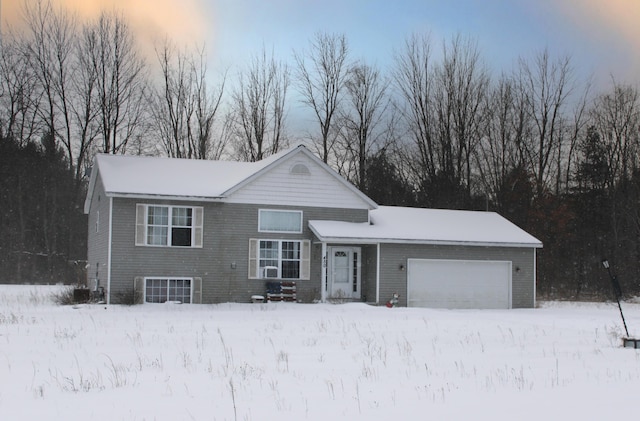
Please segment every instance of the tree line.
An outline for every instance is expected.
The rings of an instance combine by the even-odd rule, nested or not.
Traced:
[[[626,293],[639,293],[640,179],[638,172],[639,103],[637,86],[612,79],[610,88],[598,93],[587,81],[579,79],[569,56],[554,56],[546,49],[518,59],[512,69],[493,75],[474,39],[460,35],[435,41],[427,34],[411,34],[394,51],[387,69],[354,57],[345,34],[313,33],[306,48],[292,53],[291,59],[278,58],[264,46],[247,62],[212,75],[204,50],[181,49],[168,39],[157,42],[154,60],[145,60],[123,14],[106,11],[93,21],[80,22],[66,10],[54,8],[48,0],[24,2],[24,31],[5,31],[0,42],[0,158],[2,177],[0,188],[0,270],[5,281],[23,282],[69,276],[69,262],[81,262],[86,245],[86,222],[82,213],[87,170],[95,153],[156,155],[196,159],[260,160],[301,140],[312,146],[319,157],[380,204],[497,211],[544,242],[539,254],[537,290],[540,296],[584,298],[608,293],[609,283],[600,262],[605,256],[613,263]],[[306,130],[292,133],[289,113],[294,108],[307,114]]]

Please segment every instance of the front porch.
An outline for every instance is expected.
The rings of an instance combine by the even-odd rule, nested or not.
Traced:
[[[358,302],[379,303],[378,272],[379,274],[378,255],[379,247],[374,244],[342,244],[319,242],[321,261],[320,282],[320,298],[322,302]]]

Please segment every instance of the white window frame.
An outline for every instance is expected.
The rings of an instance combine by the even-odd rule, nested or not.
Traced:
[[[305,280],[309,279],[310,271],[310,241],[305,239],[276,239],[263,238],[259,239],[250,239],[249,256],[249,279],[263,278],[263,268],[260,264],[261,261],[270,260],[277,261],[277,265],[265,265],[269,267],[277,267],[277,277],[274,279],[289,280]],[[276,259],[260,258],[261,242],[276,242],[278,246]],[[298,277],[294,278],[283,278],[283,262],[296,260],[299,264],[298,271]],[[299,257],[296,259],[285,259],[283,256],[283,243],[290,242],[298,244]]]
[[[303,211],[297,210],[289,210],[267,209],[259,209],[258,222],[258,231],[268,233],[284,233],[299,234],[303,232]],[[282,213],[295,214],[299,215],[299,226],[294,230],[281,230],[267,229],[262,227],[263,219],[263,213],[267,212],[274,213]]]
[[[194,206],[157,204],[136,204],[136,235],[135,244],[139,246],[158,247],[193,248],[202,248],[202,238],[203,232],[202,228],[203,222],[203,208]],[[157,225],[150,225],[148,220],[150,207],[167,208],[167,232],[166,241],[162,244],[151,244],[148,237],[149,227]],[[172,234],[173,228],[191,228],[191,234],[190,245],[172,245]],[[175,209],[191,209],[191,226],[173,225],[173,213]]]
[[[189,304],[193,303],[194,283],[194,278],[186,277],[164,277],[161,276],[157,277],[144,277],[143,291],[144,291],[143,303],[148,304],[161,304],[169,301],[169,283],[172,281],[189,281],[189,302],[180,301],[181,302],[185,304]],[[161,281],[166,279],[167,283],[167,291],[166,300],[159,303],[147,301],[147,281]],[[180,300],[170,300],[173,301],[178,301]]]
[[[277,267],[277,279],[300,279],[300,275],[302,270],[302,240],[280,240],[262,239],[258,241],[258,269],[261,274],[262,268],[266,266],[272,266]],[[260,258],[260,252],[262,249],[262,243],[264,242],[277,243],[277,258],[273,259],[265,258]],[[285,278],[283,276],[283,262],[298,262],[298,276]],[[297,243],[298,257],[297,259],[284,259],[284,251],[283,247],[284,243]],[[261,266],[261,261],[277,261],[277,264]]]

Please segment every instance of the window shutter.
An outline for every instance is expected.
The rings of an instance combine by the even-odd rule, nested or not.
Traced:
[[[144,204],[136,204],[136,220],[135,243],[136,246],[144,246],[146,243],[146,231],[145,210],[146,208]]]
[[[309,240],[303,240],[302,243],[301,262],[300,275],[300,279],[305,280],[310,280],[310,254],[311,250],[310,249],[311,245]]]
[[[144,301],[144,289],[145,285],[144,278],[142,277],[135,277],[134,280],[134,285],[135,303],[138,304],[142,304]]]
[[[249,239],[249,254],[248,279],[254,279],[258,278],[257,270],[258,252],[258,239]]]
[[[195,213],[194,222],[194,238],[193,247],[202,248],[203,246],[203,207],[194,207],[194,215]]]
[[[202,278],[200,277],[195,277],[194,279],[193,277],[192,294],[192,303],[195,304],[201,304],[202,302]]]

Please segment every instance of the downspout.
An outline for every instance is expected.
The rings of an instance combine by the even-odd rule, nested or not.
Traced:
[[[321,302],[326,302],[326,290],[327,268],[327,245],[324,241],[321,244],[322,251],[321,252],[322,256],[321,261]]]
[[[109,217],[108,240],[108,245],[107,268],[107,287],[106,302],[108,306],[110,304],[111,288],[111,277],[112,255],[112,246],[113,214],[113,197],[109,197]]]
[[[380,304],[380,254],[381,256],[380,249],[380,243],[377,243],[377,249],[376,270],[376,304]]]

